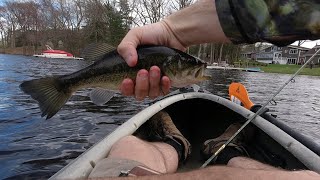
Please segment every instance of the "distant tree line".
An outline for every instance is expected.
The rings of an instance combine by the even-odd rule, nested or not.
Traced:
[[[2,47],[33,47],[36,51],[39,47],[43,47],[46,43],[56,48],[65,49],[72,52],[77,52],[87,44],[94,42],[107,42],[113,45],[117,45],[121,39],[126,33],[131,25],[131,17],[128,15],[130,11],[128,1],[123,0],[102,2],[97,0],[35,0],[23,1],[13,0],[15,1],[7,0],[0,9],[0,24]]]
[[[78,55],[81,50],[89,44],[103,42],[117,46],[130,28],[156,22],[173,12],[184,8],[192,4],[195,0],[106,0],[108,1],[97,0],[6,0],[0,8],[0,31],[1,41],[0,45],[4,48],[11,48],[22,47],[26,49],[33,49],[34,52],[39,52],[47,44],[56,49],[63,49]],[[189,47],[188,52],[196,56],[198,56],[212,63],[214,62],[227,61],[230,63],[239,59],[242,47],[230,44],[205,44]]]

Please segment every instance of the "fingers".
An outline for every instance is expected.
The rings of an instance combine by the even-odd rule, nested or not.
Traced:
[[[161,77],[161,72],[159,67],[155,66],[154,66],[150,68],[150,73],[146,70],[140,70],[137,74],[136,79],[134,84],[133,80],[129,79],[124,79],[120,87],[120,89],[121,93],[126,96],[134,96],[138,100],[142,100],[147,97],[149,97],[153,99],[161,95],[165,95],[169,93],[170,88],[171,84],[170,83],[170,79],[166,76]]]
[[[131,79],[127,78],[123,80],[121,85],[120,87],[120,91],[123,95],[128,96],[132,96],[134,93],[134,83]]]
[[[163,76],[161,80],[162,90],[163,95],[165,95],[169,93],[171,85],[170,79],[166,76]]]
[[[160,73],[160,68],[156,66],[152,66],[150,69],[149,78],[150,87],[149,92],[149,96],[152,100],[153,99],[159,96],[160,94],[160,88],[161,90],[160,84],[161,86],[160,81],[161,76]]]
[[[142,100],[146,97],[148,96],[149,90],[149,75],[148,71],[144,69],[139,71],[136,78],[135,93],[135,98],[138,100]]]

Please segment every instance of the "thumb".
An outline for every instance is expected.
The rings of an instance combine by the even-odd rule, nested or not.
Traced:
[[[136,46],[135,46],[131,44],[126,43],[122,43],[118,46],[117,50],[120,55],[121,56],[122,56],[129,66],[132,67],[136,65],[137,64],[138,54],[137,56]]]
[[[118,46],[117,49],[118,53],[122,56],[129,66],[132,67],[136,65],[138,60],[137,50],[136,49],[137,47],[140,43],[139,38],[139,34],[137,30],[135,29],[131,30],[130,30]]]

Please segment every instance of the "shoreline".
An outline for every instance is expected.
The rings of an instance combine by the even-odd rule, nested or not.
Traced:
[[[293,74],[302,66],[300,65],[287,65],[273,64],[269,64],[266,66],[244,67],[226,67],[214,66],[218,68],[213,68],[216,69],[237,70],[242,70],[246,68],[260,68],[262,72],[267,73],[289,74]],[[32,49],[16,48],[12,48],[14,49],[8,48],[4,49],[0,48],[0,53],[3,54],[14,55],[31,56],[36,52]],[[308,65],[298,74],[301,75],[316,76],[320,76],[320,69],[319,65],[315,66],[311,69],[309,65]],[[212,68],[207,68],[210,69]]]
[[[287,74],[293,74],[303,65],[282,65],[274,64],[270,64],[267,66],[263,66],[247,67],[248,68],[260,68],[262,73],[268,73]],[[320,76],[320,67],[313,67],[312,69],[308,66],[307,65],[299,74],[299,75],[316,76]],[[245,71],[246,67],[230,67],[216,66],[210,66],[206,69],[211,69],[230,70],[234,70]]]
[[[281,65],[271,64],[271,65],[260,67],[262,71],[263,71],[266,73],[270,73],[287,74],[293,74],[303,65]],[[320,76],[320,67],[313,67],[312,69],[308,66],[307,66],[298,74],[301,75],[316,76]]]

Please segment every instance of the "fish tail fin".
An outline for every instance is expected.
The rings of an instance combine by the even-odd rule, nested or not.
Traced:
[[[58,78],[59,77],[48,77],[50,78],[45,78],[32,80],[23,82],[20,86],[21,90],[30,95],[33,99],[37,100],[42,113],[41,117],[47,116],[46,119],[48,119],[55,115],[62,107],[68,100],[71,96],[72,92],[64,87],[63,87]]]

